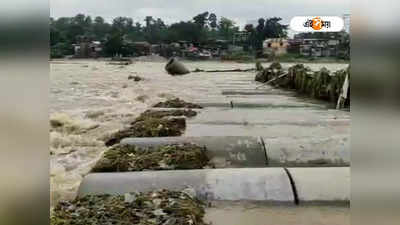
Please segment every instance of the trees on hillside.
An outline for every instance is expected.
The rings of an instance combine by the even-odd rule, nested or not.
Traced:
[[[84,36],[101,41],[114,37],[118,34],[123,36],[128,39],[134,41],[146,41],[154,44],[182,40],[199,42],[204,41],[210,38],[232,39],[233,33],[238,30],[233,21],[223,17],[219,22],[216,13],[203,12],[197,15],[190,21],[182,21],[167,26],[161,18],[156,19],[151,16],[147,16],[144,20],[144,25],[138,22],[133,21],[130,17],[120,17],[114,18],[112,22],[108,23],[104,18],[99,16],[93,18],[80,13],[74,17],[63,17],[56,19],[50,18],[50,32],[51,46],[61,42],[70,44],[78,42],[77,37]]]

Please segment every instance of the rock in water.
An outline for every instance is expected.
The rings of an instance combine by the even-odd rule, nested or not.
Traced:
[[[165,70],[171,75],[184,75],[190,73],[190,71],[180,62],[175,58],[171,58],[168,62],[166,66],[165,65]]]
[[[176,98],[174,99],[168,100],[164,102],[160,102],[154,105],[153,107],[158,108],[195,108],[199,109],[204,108],[201,106],[193,103],[187,102],[178,98]]]

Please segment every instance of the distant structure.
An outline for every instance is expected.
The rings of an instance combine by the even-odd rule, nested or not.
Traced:
[[[94,41],[89,38],[85,36],[78,36],[77,38],[78,44],[73,44],[74,50],[74,57],[77,58],[96,58],[100,56],[103,49],[100,41]]]
[[[349,34],[350,32],[351,18],[351,14],[344,14],[343,13],[342,18],[344,22],[344,31],[348,32]]]
[[[240,31],[242,32],[238,32],[233,35],[233,37],[232,44],[235,45],[240,45],[248,42],[248,41],[250,34],[249,32],[245,31]]]
[[[279,56],[283,55],[287,53],[287,49],[289,45],[289,43],[287,39],[283,38],[269,38],[271,39],[266,39],[263,43],[263,55],[274,56]]]
[[[337,56],[338,52],[339,40],[331,39],[333,40],[323,39],[303,39],[302,43],[300,46],[300,54],[304,56],[311,57],[330,57]]]
[[[129,43],[132,48],[133,48],[136,55],[137,56],[147,56],[151,55],[152,51],[152,45],[149,43],[145,41],[141,41],[143,42],[133,42]]]

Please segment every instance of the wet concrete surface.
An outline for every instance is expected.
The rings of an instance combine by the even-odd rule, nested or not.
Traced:
[[[274,88],[268,85],[257,89],[261,84],[254,82],[254,74],[249,73],[232,75],[218,74],[214,82],[214,89],[208,98],[197,98],[202,102],[212,101],[226,104],[230,103],[231,108],[227,107],[210,107],[205,109],[195,118],[189,121],[185,136],[233,136],[237,135],[254,136],[261,136],[266,143],[266,147],[270,152],[270,156],[277,160],[276,165],[287,163],[291,160],[295,162],[300,160],[314,159],[319,156],[325,160],[337,161],[339,165],[349,165],[350,112],[333,110],[333,104],[299,96],[290,91]],[[274,206],[240,202],[236,203],[230,202],[218,203],[207,209],[206,220],[219,225],[311,225],[343,225],[350,224],[350,214],[349,206],[304,205],[298,206]],[[300,189],[305,188],[306,184],[304,184]]]
[[[194,102],[202,102],[206,107],[195,117],[187,120],[187,129],[183,136],[260,136],[267,142],[274,144],[274,148],[280,150],[294,144],[297,152],[301,150],[307,151],[310,146],[316,146],[314,150],[324,154],[328,151],[327,157],[337,158],[334,154],[339,154],[347,159],[350,130],[350,112],[335,110],[333,104],[301,96],[292,91],[272,87],[268,85],[260,87],[260,83],[254,81],[254,73],[216,73],[208,78],[207,82],[201,81],[202,77],[195,76],[191,78],[196,84],[196,89],[200,94],[194,98]]]
[[[236,202],[218,202],[213,204],[213,207],[207,208],[206,213],[205,220],[212,223],[214,225],[346,225],[350,224],[350,208],[347,206],[323,206],[319,205],[299,206],[285,206],[263,205],[254,203]]]

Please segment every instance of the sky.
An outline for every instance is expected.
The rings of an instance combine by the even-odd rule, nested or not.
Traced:
[[[72,17],[79,13],[92,16],[103,16],[107,21],[111,22],[113,18],[120,16],[124,16],[133,18],[134,22],[144,23],[145,16],[153,16],[153,18],[161,18],[165,23],[170,24],[175,22],[191,20],[196,15],[206,11],[216,14],[218,18],[225,17],[235,21],[238,26],[243,30],[244,25],[250,22],[256,22],[258,18],[281,17],[285,24],[289,24],[291,18],[295,16],[339,16],[350,13],[350,0],[248,0],[50,0],[50,16],[55,18],[64,17]]]

